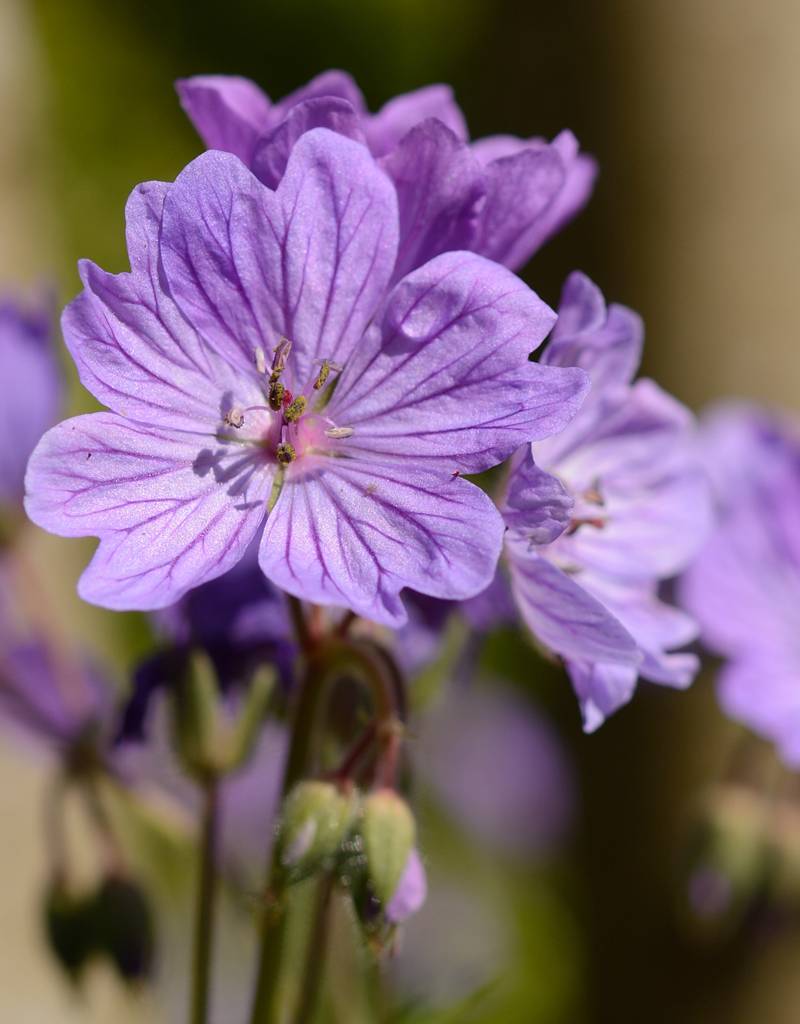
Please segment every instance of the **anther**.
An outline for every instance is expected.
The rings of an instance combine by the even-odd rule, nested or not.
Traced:
[[[284,419],[289,423],[297,421],[303,414],[307,406],[307,399],[302,395],[298,395],[288,406],[284,412]]]
[[[259,345],[255,350],[254,357],[255,355],[255,363],[257,371],[260,375],[266,375],[266,359],[264,351]]]
[[[335,439],[343,439],[351,437],[353,435],[354,431],[352,427],[333,427],[325,430],[325,435],[330,438]]]
[[[280,411],[286,391],[285,387],[279,380],[275,380],[270,383],[268,397],[268,402],[271,409],[275,411]]]
[[[314,391],[322,389],[327,381],[331,371],[331,363],[327,360],[323,360],[322,365],[313,386]]]
[[[244,413],[239,409],[234,407],[226,412],[223,418],[225,424],[239,430],[244,425]]]
[[[296,450],[292,444],[284,442],[279,444],[276,449],[276,456],[277,460],[282,466],[286,466],[292,463],[296,458]]]
[[[284,337],[281,337],[274,351],[273,361],[271,371],[271,381],[277,381],[285,368],[287,359],[291,349],[291,342]]]
[[[593,486],[583,493],[584,499],[592,504],[603,505],[604,503],[602,495],[597,487]]]

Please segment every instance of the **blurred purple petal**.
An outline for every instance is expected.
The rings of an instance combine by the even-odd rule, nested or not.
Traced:
[[[29,309],[9,299],[0,303],[0,502],[19,503],[23,498],[25,469],[28,458],[44,432],[57,418],[63,395],[61,375],[54,348],[51,310],[48,302]]]
[[[427,898],[427,878],[422,860],[416,847],[411,852],[394,894],[384,910],[388,920],[395,924],[401,923],[414,914],[421,908]]]
[[[465,141],[468,136],[464,117],[454,98],[452,89],[445,85],[432,85],[395,97],[389,101],[375,114],[367,119],[365,128],[370,149],[376,157],[384,156],[394,149],[414,127],[430,119],[435,119],[449,129],[458,140]]]
[[[208,148],[233,153],[247,164],[252,157],[257,139],[269,124],[271,111],[270,100],[252,80],[236,76],[208,75],[179,80],[176,85],[181,104]]]
[[[454,687],[424,725],[420,742],[420,763],[424,776],[459,822],[490,848],[512,855],[547,855],[562,841],[574,815],[575,794],[573,774],[565,753],[549,723],[528,704],[496,681],[479,688],[468,686]]]
[[[718,518],[709,540],[680,583],[680,599],[699,622],[702,639],[711,650],[728,660],[719,677],[719,699],[726,712],[776,744],[780,756],[792,767],[800,767],[800,703],[797,685],[800,668],[795,612],[800,596],[800,429],[795,421],[756,407],[730,403],[713,409],[702,424],[701,449],[713,483]]]

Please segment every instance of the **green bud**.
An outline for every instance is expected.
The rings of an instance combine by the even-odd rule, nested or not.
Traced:
[[[227,752],[225,760],[225,771],[233,771],[242,766],[250,757],[261,734],[261,727],[266,716],[267,709],[275,687],[276,674],[272,666],[262,666],[255,674],[250,683],[239,714],[230,731],[227,744]]]
[[[388,903],[396,889],[416,839],[416,828],[413,815],[407,803],[393,790],[386,788],[373,792],[364,800],[361,830],[363,838],[368,872],[374,894],[384,905]]]
[[[46,891],[44,902],[44,921],[48,946],[72,982],[77,983],[85,966],[94,950],[94,925],[93,900],[70,892],[63,883],[53,882]]]
[[[278,857],[280,865],[292,881],[299,881],[331,863],[339,854],[341,845],[347,836],[358,811],[359,793],[352,787],[348,792],[333,783],[321,781],[303,781],[296,785],[285,800],[279,838]]]
[[[96,950],[108,957],[124,981],[133,983],[144,980],[149,976],[152,966],[155,943],[153,919],[149,904],[142,889],[133,880],[109,875],[102,883],[94,896],[94,921]]]
[[[215,770],[217,753],[219,688],[213,665],[208,655],[200,651],[193,651],[186,675],[172,692],[173,730],[175,748],[186,771],[195,778],[203,778]]]

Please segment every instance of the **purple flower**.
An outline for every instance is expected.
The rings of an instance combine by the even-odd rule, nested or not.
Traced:
[[[78,748],[100,752],[107,749],[114,731],[116,706],[113,687],[100,671],[58,641],[53,642],[26,629],[21,619],[10,565],[0,562],[0,722],[4,729],[41,753],[54,754],[67,761]]]
[[[203,76],[181,80],[176,84],[182,104],[208,148],[232,152],[252,168],[261,181],[273,189],[284,174],[291,148],[304,133],[319,126],[328,128],[366,145],[394,182],[399,206],[400,236],[395,280],[440,253],[452,250],[472,250],[516,270],[587,203],[596,174],[595,160],[579,152],[577,139],[567,130],[550,142],[497,135],[469,144],[465,120],[448,86],[434,85],[394,98],[375,115],[369,114],[363,97],[351,76],[339,71],[328,71],[274,105],[254,82],[239,77]]]
[[[585,729],[591,731],[632,696],[638,676],[677,688],[689,685],[697,669],[697,659],[689,653],[669,653],[693,639],[697,629],[689,617],[658,599],[659,583],[684,569],[705,538],[710,512],[705,478],[693,451],[693,420],[687,410],[648,379],[630,383],[640,360],[643,327],[637,315],[622,306],[606,307],[600,291],[583,275],[573,274],[565,285],[558,324],[542,361],[549,366],[582,366],[592,377],[592,390],[580,413],[559,436],[536,444],[516,460],[506,499],[507,551],[513,589],[520,611],[537,640],[564,660],[581,705]]]
[[[800,649],[797,642],[796,610],[800,596],[800,432],[796,423],[756,407],[729,403],[713,409],[703,421],[700,442],[714,490],[718,519],[709,540],[680,583],[681,601],[698,620],[704,645],[726,660],[719,677],[719,699],[726,713],[775,743],[782,758],[793,767],[800,767]]]
[[[55,754],[68,759],[77,747],[87,741],[100,750],[110,741],[114,726],[113,688],[99,674],[82,665],[62,662],[41,642],[18,639],[7,646],[8,637],[0,637],[0,719],[6,729],[42,752]]]
[[[84,599],[115,609],[162,608],[236,564],[263,528],[258,560],[267,578],[290,593],[319,604],[343,606],[391,626],[406,620],[399,593],[406,586],[436,597],[463,599],[481,591],[493,576],[502,541],[502,520],[488,496],[459,475],[481,471],[503,460],[524,441],[551,435],[568,422],[583,397],[587,379],[581,370],[538,366],[527,359],[552,325],[553,313],[508,271],[470,253],[443,254],[386,292],[396,253],[396,199],[389,183],[362,146],[327,130],[315,130],[297,142],[277,192],[265,188],[233,155],[209,151],[190,164],[172,185],[152,182],[135,189],[127,208],[131,272],[113,276],[86,262],[80,266],[85,289],[63,314],[64,335],[84,383],[111,410],[65,421],[45,436],[28,465],[26,509],[36,523],[63,536],[99,535],[100,544],[78,587]]]
[[[56,420],[62,398],[62,385],[52,337],[51,310],[45,302],[38,308],[27,310],[12,301],[0,302],[0,502],[17,504],[22,502],[25,469],[29,456],[42,435]]]

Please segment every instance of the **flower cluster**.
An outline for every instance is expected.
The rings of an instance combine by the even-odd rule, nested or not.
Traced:
[[[252,1019],[267,1019],[277,993],[269,932],[284,926],[289,885],[315,877],[323,915],[334,886],[346,890],[368,943],[382,950],[426,897],[424,846],[410,807],[405,733],[409,712],[407,676],[422,674],[430,690],[476,672],[483,633],[518,619],[541,652],[565,667],[589,732],[632,697],[639,677],[672,687],[688,687],[698,670],[695,618],[668,602],[665,585],[686,570],[685,601],[715,648],[732,659],[726,702],[790,753],[799,749],[788,683],[793,666],[789,628],[759,629],[760,646],[726,618],[718,587],[729,572],[751,622],[795,581],[785,576],[796,470],[791,442],[764,428],[752,444],[758,476],[720,478],[737,460],[712,455],[725,514],[715,529],[704,458],[691,413],[650,379],[638,379],[644,326],[631,309],[606,303],[599,288],[580,272],[568,276],[557,314],[514,273],[588,201],[597,168],[568,131],[550,141],[496,136],[472,142],[449,88],[437,85],[395,98],[373,115],[349,75],[330,71],[276,104],[247,79],[207,75],[178,82],[179,99],[208,147],[170,182],[146,182],[133,190],[125,212],[130,270],[115,275],[82,260],[82,290],[62,314],[63,336],[84,386],[106,409],[68,419],[45,432],[27,464],[25,508],[31,521],[59,536],[100,538],[78,588],[83,599],[107,609],[149,611],[161,641],[139,667],[126,700],[101,711],[103,771],[157,783],[203,816],[204,899],[210,896],[215,855],[236,871],[269,850],[263,905],[264,943]],[[454,817],[492,849],[515,853],[548,848],[565,830],[572,804],[571,775],[554,735],[498,686],[443,703],[424,736],[420,769]],[[60,390],[51,359],[13,318],[0,317],[0,360],[10,359],[30,408],[7,404],[12,422],[0,454],[0,498],[19,500],[21,462],[53,418]],[[0,706],[10,720],[23,688],[34,711],[45,683],[39,732],[72,740],[84,720],[48,721],[59,707],[47,669],[25,684],[26,664],[0,636],[0,667],[11,679]],[[774,667],[772,704],[756,695],[751,680]],[[743,535],[758,566],[759,596],[738,549]]]

